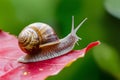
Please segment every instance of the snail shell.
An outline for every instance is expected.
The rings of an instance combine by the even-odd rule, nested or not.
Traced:
[[[80,39],[82,39],[76,35],[76,33],[80,27],[86,20],[88,18],[85,18],[74,30],[74,17],[72,17],[72,27],[71,31],[67,36],[62,39],[59,39],[58,37],[52,28],[48,25],[44,23],[34,23],[29,25],[22,30],[18,37],[18,43],[22,51],[23,51],[28,54],[26,55],[21,57],[17,60],[20,62],[26,63],[31,62],[35,62],[49,59],[60,56],[69,52],[73,49],[76,42]]]
[[[42,47],[52,45],[59,43],[59,39],[54,31],[49,25],[42,23],[35,23],[31,24],[24,28],[22,32],[19,34],[18,38],[18,42],[20,47],[24,52],[29,54],[30,52],[30,54],[37,51]]]

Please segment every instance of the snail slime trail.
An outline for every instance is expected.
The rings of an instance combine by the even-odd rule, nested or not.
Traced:
[[[31,62],[35,62],[49,59],[57,57],[65,54],[71,51],[74,47],[78,40],[79,41],[81,38],[75,34],[77,33],[77,32],[80,27],[87,19],[86,17],[75,29],[74,26],[74,16],[72,16],[72,28],[70,33],[65,37],[61,39],[59,39],[55,32],[52,28],[52,27],[44,23],[38,22],[39,23],[34,23],[27,26],[22,30],[18,37],[18,42],[19,46],[23,52],[27,53],[26,55],[19,58],[18,61],[21,62],[26,63]]]

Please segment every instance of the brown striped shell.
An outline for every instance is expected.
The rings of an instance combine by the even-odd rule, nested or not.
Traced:
[[[59,42],[59,38],[58,37],[52,28],[48,25],[44,23],[34,23],[32,24],[31,24],[24,28],[21,32],[18,37],[18,42],[20,47],[24,52],[29,53],[33,53],[33,50],[35,52],[40,50],[41,47],[49,46],[52,45],[60,43]]]

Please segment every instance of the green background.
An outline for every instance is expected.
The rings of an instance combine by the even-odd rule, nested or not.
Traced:
[[[120,0],[1,0],[0,3],[0,29],[15,35],[18,36],[18,35],[23,28],[29,24],[36,22],[43,22],[48,24],[53,27],[60,39],[64,37],[70,32],[71,28],[71,22],[72,16],[75,16],[75,27],[85,18],[87,17],[88,19],[82,26],[77,33],[82,39],[83,40],[79,41],[80,46],[76,45],[74,49],[81,49],[85,47],[90,42],[98,40],[101,41],[101,45],[96,47],[88,52],[84,58],[79,59],[75,62],[69,67],[67,67],[61,71],[58,75],[49,77],[45,80],[120,80],[120,28],[120,13],[119,9],[120,9],[119,3],[120,5]]]

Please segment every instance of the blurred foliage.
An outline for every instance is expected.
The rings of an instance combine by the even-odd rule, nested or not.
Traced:
[[[120,61],[119,63],[120,59],[119,60],[120,57],[118,56],[118,52],[115,52],[117,51],[113,48],[103,43],[98,47],[94,48],[94,55],[97,62],[101,68],[108,72],[112,75],[119,79],[120,79]]]
[[[106,0],[105,3],[105,7],[108,12],[117,18],[120,19],[120,0]]]
[[[53,27],[60,38],[64,37],[70,32],[71,28],[71,16],[74,15],[75,17],[75,27],[85,18],[87,17],[89,19],[83,25],[77,33],[82,39],[83,40],[79,41],[80,46],[75,45],[75,49],[80,49],[86,46],[89,42],[99,40],[104,43],[108,45],[104,45],[104,44],[100,46],[95,48],[94,53],[94,57],[92,51],[88,52],[88,54],[82,59],[80,59],[75,62],[69,67],[66,68],[57,75],[52,77],[50,77],[46,80],[113,80],[117,79],[120,75],[116,76],[115,77],[117,68],[118,69],[116,59],[117,55],[119,58],[120,47],[119,42],[120,44],[120,36],[119,38],[120,32],[120,26],[119,13],[116,11],[120,9],[119,5],[120,3],[115,0],[88,0],[90,1],[84,0],[1,0],[0,3],[0,29],[1,29],[17,36],[19,33],[25,26],[34,22],[43,22],[48,24],[52,26]],[[117,14],[116,18],[110,15],[112,13],[116,15]],[[114,48],[115,48],[115,50],[108,46],[109,45],[110,45]],[[107,69],[110,65],[111,67]],[[108,60],[106,59],[109,58]]]

